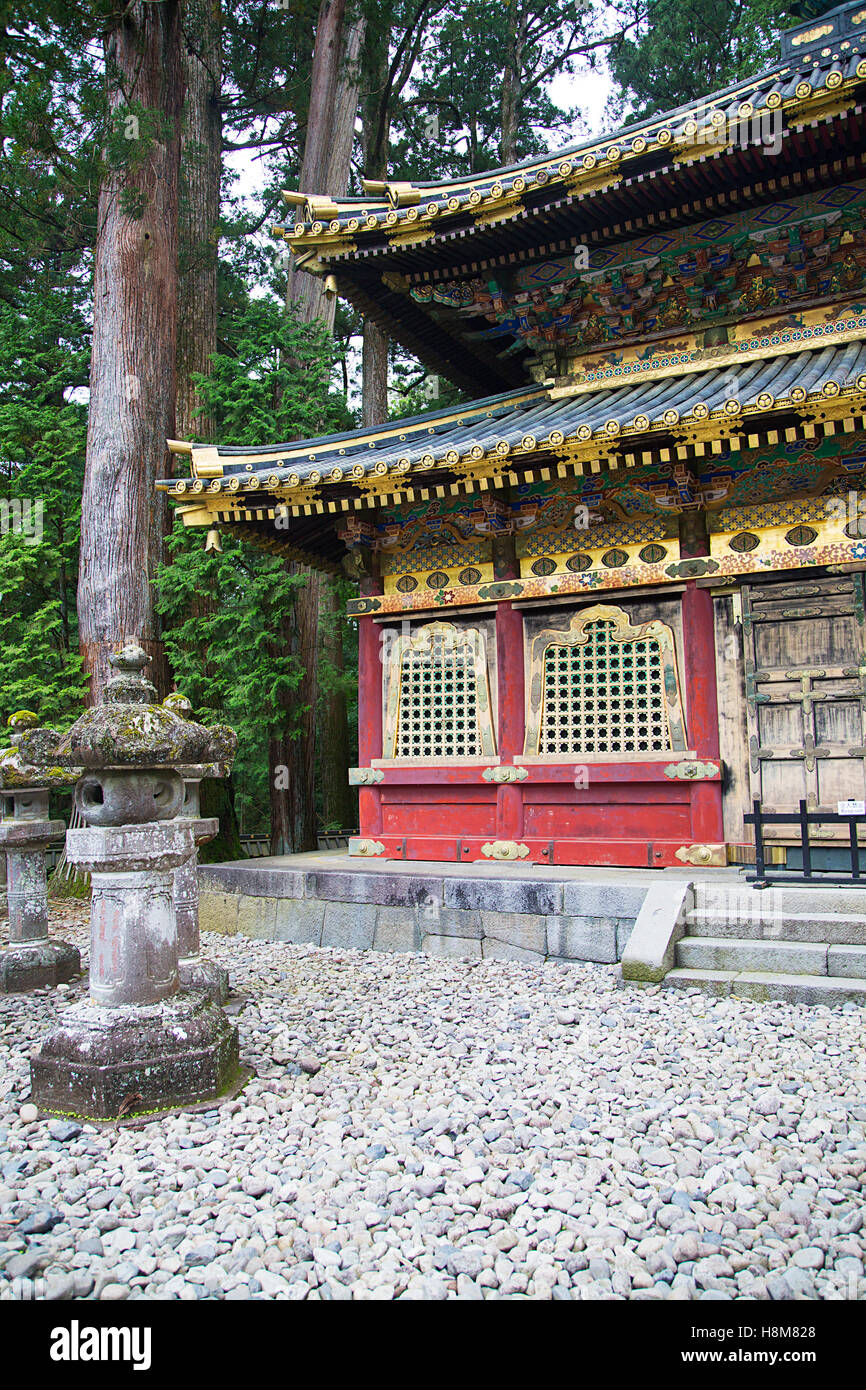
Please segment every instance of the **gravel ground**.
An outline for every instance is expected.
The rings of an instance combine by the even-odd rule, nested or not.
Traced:
[[[0,998],[0,1298],[20,1297],[20,1280],[41,1277],[48,1298],[531,1299],[865,1299],[866,1077],[863,1010],[753,1003],[673,993],[620,991],[617,967],[454,961],[209,937],[204,950],[231,970],[243,1058],[258,1071],[240,1097],[209,1111],[112,1129],[28,1118],[28,1052],[81,987]],[[83,949],[88,942],[79,907],[79,924],[63,931]]]

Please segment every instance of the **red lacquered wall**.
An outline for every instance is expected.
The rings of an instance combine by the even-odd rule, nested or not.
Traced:
[[[499,602],[496,611],[496,650],[498,695],[497,758],[460,765],[405,761],[383,769],[378,785],[360,788],[360,837],[376,843],[362,851],[387,857],[450,861],[513,858],[526,862],[649,867],[724,862],[721,782],[712,598],[691,582],[682,599],[683,645],[681,667],[689,753],[671,753],[652,760],[523,762],[526,707],[523,616],[509,601]],[[379,625],[371,618],[361,618],[359,673],[359,766],[374,766],[382,751],[382,668]]]

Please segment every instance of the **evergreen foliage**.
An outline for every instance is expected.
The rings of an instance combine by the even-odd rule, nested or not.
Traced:
[[[791,25],[789,0],[647,0],[642,21],[635,32],[625,37],[611,52],[610,69],[618,90],[610,106],[615,119],[627,112],[629,119],[639,120],[698,99],[772,65],[778,54],[778,31]]]
[[[169,545],[172,558],[157,577],[166,646],[178,688],[188,696],[199,720],[228,722],[238,732],[239,746],[234,772],[235,802],[240,823],[250,834],[266,830],[268,813],[268,739],[285,728],[287,698],[299,687],[303,673],[296,656],[282,641],[286,615],[305,580],[284,559],[223,532],[221,536],[222,552],[204,550],[202,532],[186,530],[177,518]],[[217,436],[225,444],[264,444],[352,428],[343,396],[331,390],[335,346],[317,327],[300,324],[271,298],[264,296],[238,305],[231,323],[231,343],[213,359],[213,375],[200,381],[204,404],[216,422]],[[274,531],[274,540],[290,538],[291,518],[287,531]],[[302,710],[293,711],[299,724]],[[205,594],[209,603],[196,603]]]
[[[511,152],[518,161],[566,141],[580,116],[579,102],[562,108],[552,97],[548,85],[552,76],[574,76],[581,61],[593,67],[605,45],[590,47],[600,37],[617,33],[633,8],[620,0],[602,7],[585,4],[583,0],[469,0],[465,4],[445,6],[434,23],[432,41],[423,49],[412,90],[399,107],[391,155],[394,178],[429,179],[478,173],[497,167]],[[507,71],[514,69],[516,142],[513,152],[502,150],[503,92]]]
[[[5,718],[22,705],[34,708],[44,723],[65,726],[80,714],[85,688],[78,651],[76,604],[80,511],[87,409],[75,395],[86,382],[89,351],[85,282],[67,273],[68,255],[34,257],[30,278],[0,298],[0,616],[0,717]],[[0,276],[11,268],[0,238]]]

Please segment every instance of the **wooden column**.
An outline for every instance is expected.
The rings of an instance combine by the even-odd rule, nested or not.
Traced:
[[[698,759],[719,759],[719,726],[716,672],[713,601],[709,590],[697,587],[695,581],[690,581],[683,597],[682,609],[688,740]],[[721,783],[695,783],[691,789],[692,827],[695,841],[701,843],[718,843],[724,840]]]
[[[516,554],[515,537],[511,534],[492,537],[491,552],[495,580],[514,580],[520,577],[519,561]]]
[[[508,600],[498,603],[496,611],[497,682],[498,696],[498,732],[497,747],[503,765],[512,763],[515,756],[523,753],[525,720],[523,626],[522,614]],[[497,792],[497,839],[516,839],[523,835],[523,793],[521,784],[501,785]]]
[[[383,744],[383,678],[381,628],[371,616],[360,616],[359,630],[358,767],[368,767],[373,759],[382,758]],[[382,830],[381,790],[377,787],[359,787],[359,832],[362,837],[378,836]],[[368,572],[361,578],[360,591],[363,596],[371,596],[383,593],[383,585],[374,556],[369,555],[365,557]]]

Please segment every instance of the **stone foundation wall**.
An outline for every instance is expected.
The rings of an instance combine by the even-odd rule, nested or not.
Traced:
[[[649,885],[596,880],[589,882],[383,873],[309,872],[229,864],[200,867],[200,929],[230,935],[241,934],[260,939],[383,951],[422,951],[433,956],[484,959],[579,961],[613,963],[621,959]]]

